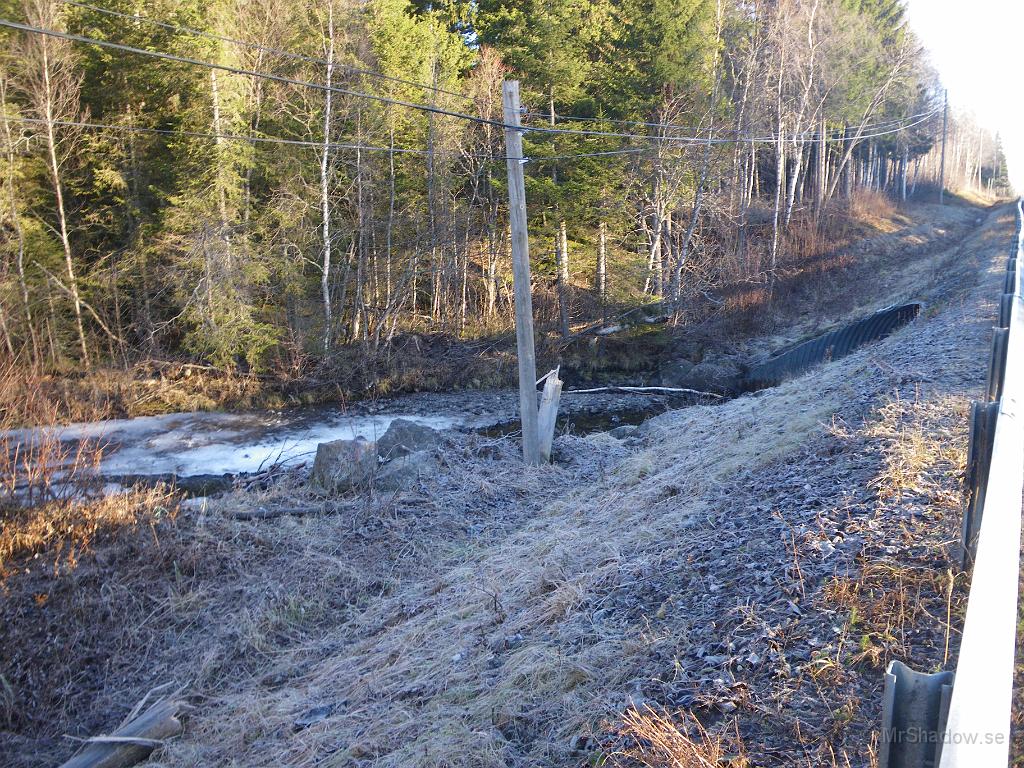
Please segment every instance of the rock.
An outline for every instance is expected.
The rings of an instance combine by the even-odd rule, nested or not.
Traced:
[[[437,447],[441,439],[441,432],[406,419],[399,418],[392,421],[386,432],[377,441],[378,454],[386,460],[408,455],[418,451],[431,450]]]
[[[684,359],[679,359],[667,363],[659,369],[659,378],[660,386],[669,387],[680,387],[689,386],[681,383],[691,374],[695,364],[688,360]]]
[[[617,439],[624,439],[635,435],[638,431],[638,426],[632,425],[623,425],[609,430],[608,434]]]
[[[517,648],[522,645],[525,640],[524,635],[520,633],[506,636],[500,636],[492,640],[489,646],[490,650],[495,653],[499,653],[508,650],[512,650]]]
[[[339,440],[318,444],[312,472],[312,483],[317,489],[330,493],[336,493],[368,482],[377,470],[378,456],[376,444],[357,437],[355,440]]]
[[[728,362],[703,362],[694,366],[685,376],[680,377],[675,386],[710,392],[726,392],[734,390],[738,387],[741,376],[740,368]]]
[[[325,720],[333,714],[335,707],[329,704],[310,709],[294,721],[293,726],[293,730],[297,731],[302,730]]]
[[[578,734],[571,739],[570,744],[570,751],[576,753],[581,753],[591,751],[598,747],[597,743],[588,735],[584,734]]]
[[[206,511],[208,505],[209,499],[207,496],[196,496],[188,498],[182,500],[179,505],[179,508],[184,511],[193,511],[202,512]]]
[[[638,428],[638,435],[648,435],[662,428],[674,428],[680,417],[680,412],[673,410],[653,416],[645,420]]]
[[[409,487],[422,478],[434,475],[439,471],[439,465],[432,450],[424,450],[407,454],[393,459],[381,467],[375,479],[375,486],[381,490],[397,491]]]

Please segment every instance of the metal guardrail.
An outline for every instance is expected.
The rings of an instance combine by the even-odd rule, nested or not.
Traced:
[[[948,672],[931,675],[920,674],[895,661],[886,672],[880,768],[1007,768],[1009,757],[1011,712],[1017,626],[1022,496],[1024,489],[1024,299],[1020,293],[1022,256],[1024,252],[1024,206],[1018,201],[1017,237],[1007,268],[1000,305],[999,326],[994,331],[985,402],[973,404],[967,484],[970,494],[964,520],[964,563],[973,562],[971,588],[955,675],[950,691]]]
[[[1022,499],[1024,488],[1024,303],[1020,291],[1020,271],[1024,249],[1024,208],[1019,200],[1017,242],[1007,272],[1004,292],[1011,294],[1005,354],[992,368],[1003,367],[995,385],[990,381],[990,393],[998,393],[999,410],[995,428],[973,568],[970,594],[944,737],[940,768],[1006,768],[1008,761],[1017,622]]]

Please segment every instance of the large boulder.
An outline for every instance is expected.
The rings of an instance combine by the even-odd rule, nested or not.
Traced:
[[[681,382],[685,381],[696,365],[687,359],[678,359],[666,363],[659,368],[659,380],[660,386],[667,387],[681,387],[686,386]]]
[[[393,459],[381,467],[374,481],[375,487],[380,490],[391,491],[402,490],[411,486],[421,479],[435,475],[439,470],[439,466],[434,450],[423,450],[406,454]]]
[[[312,482],[317,489],[329,493],[335,493],[368,483],[377,471],[378,461],[377,445],[360,437],[353,440],[339,440],[318,444],[313,467]]]
[[[406,419],[399,418],[392,421],[386,432],[377,441],[378,454],[385,460],[390,460],[421,451],[432,451],[439,445],[441,438],[441,432]]]

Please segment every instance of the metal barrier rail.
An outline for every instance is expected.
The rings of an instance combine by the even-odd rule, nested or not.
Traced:
[[[962,639],[955,673],[919,674],[896,660],[887,668],[879,765],[884,768],[1007,768],[1009,757],[1011,712],[1017,626],[1022,497],[1024,489],[1024,299],[1021,294],[1021,269],[1024,253],[1024,202],[1017,201],[1017,239],[1011,253],[1000,302],[999,325],[994,331],[985,402],[974,403],[967,480],[970,495],[964,521],[964,562],[974,564]]]
[[[971,589],[948,715],[944,732],[940,768],[1004,768],[1008,765],[1012,694],[1017,625],[1022,496],[1024,488],[1024,303],[1020,291],[1020,272],[1024,247],[1024,208],[1018,200],[1017,244],[1006,277],[1005,292],[1011,295],[1005,356],[1002,361],[1001,382],[991,383],[990,392],[999,393],[999,405],[972,574]]]

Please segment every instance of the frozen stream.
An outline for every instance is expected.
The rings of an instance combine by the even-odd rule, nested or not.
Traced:
[[[351,407],[323,406],[286,410],[233,413],[181,413],[16,430],[5,434],[11,449],[26,445],[50,433],[69,445],[86,440],[102,446],[101,476],[116,483],[130,478],[211,478],[250,474],[273,465],[311,464],[318,443],[360,436],[372,441],[384,433],[394,419],[403,418],[440,430],[481,430],[491,435],[517,430],[517,393],[505,391],[486,391],[411,394],[383,401],[358,403]],[[559,429],[581,433],[610,428],[620,423],[634,423],[665,408],[664,399],[615,395],[574,397],[570,394],[561,401]]]
[[[63,441],[93,440],[104,446],[100,472],[105,477],[172,476],[185,477],[252,473],[271,465],[288,465],[312,460],[318,443],[360,436],[372,441],[382,434],[394,419],[401,417],[438,429],[450,429],[466,421],[450,415],[388,414],[347,414],[341,410],[303,409],[294,411],[237,413],[182,413],[43,428],[52,431]],[[10,435],[23,441],[30,439],[32,430],[21,430]]]

